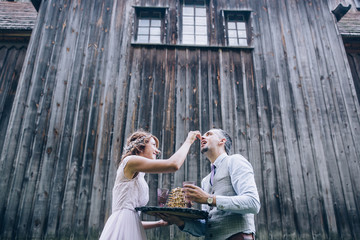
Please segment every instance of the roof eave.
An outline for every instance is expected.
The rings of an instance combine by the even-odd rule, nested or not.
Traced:
[[[39,10],[42,0],[31,0],[31,1],[33,5],[36,10],[36,11],[40,11]]]

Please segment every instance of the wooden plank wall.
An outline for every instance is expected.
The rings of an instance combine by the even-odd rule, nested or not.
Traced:
[[[243,154],[253,165],[262,206],[260,213],[256,217],[257,239],[360,239],[360,175],[360,148],[360,125],[359,106],[344,48],[327,1],[271,0],[209,1],[209,35],[212,48],[131,45],[134,6],[167,6],[167,44],[179,44],[177,14],[179,5],[178,1],[130,1],[100,0],[92,1],[48,0],[41,5],[36,26],[33,32],[5,136],[0,161],[0,235],[2,239],[19,238],[97,238],[111,212],[111,194],[115,175],[114,160],[120,158],[123,145],[127,135],[137,128],[144,128],[160,138],[162,157],[167,158],[180,146],[189,130],[199,129],[203,132],[213,127],[220,127],[232,134],[234,145],[233,152]],[[199,144],[195,143],[184,166],[174,174],[146,175],[150,190],[150,205],[156,204],[156,187],[178,187],[184,179],[196,180],[198,184],[209,171],[208,161],[199,153]],[[252,9],[253,49],[222,48],[223,36],[221,9]],[[172,227],[147,231],[149,239],[196,239]]]
[[[0,43],[0,130],[1,128],[0,137],[0,149],[2,149],[4,142],[7,127],[8,127],[11,111],[13,104],[17,86],[24,60],[26,52],[27,44],[14,44]]]

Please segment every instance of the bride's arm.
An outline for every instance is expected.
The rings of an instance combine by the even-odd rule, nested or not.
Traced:
[[[160,220],[158,221],[142,221],[142,226],[143,224],[144,229],[149,229],[159,227],[167,226],[169,225],[166,221]]]
[[[156,160],[150,159],[136,155],[131,155],[126,158],[130,158],[125,168],[125,172],[130,176],[133,176],[136,172],[155,173],[159,173],[174,172],[178,170],[182,165],[187,155],[191,145],[196,139],[196,137],[200,138],[201,136],[200,131],[192,131],[188,134],[187,138],[181,147],[168,159],[160,159]]]

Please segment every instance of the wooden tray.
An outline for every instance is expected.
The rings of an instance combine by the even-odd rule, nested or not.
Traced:
[[[147,206],[145,207],[139,207],[135,208],[136,211],[140,211],[143,213],[150,215],[156,215],[157,213],[161,213],[175,215],[181,218],[196,219],[207,219],[208,215],[208,212],[200,210],[189,208],[181,208],[161,207],[151,206]]]

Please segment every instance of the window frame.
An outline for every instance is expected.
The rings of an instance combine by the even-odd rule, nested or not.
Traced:
[[[180,0],[179,2],[181,7],[179,9],[179,37],[178,41],[179,41],[181,45],[202,46],[209,46],[210,41],[209,32],[209,0]],[[194,10],[193,21],[193,27],[194,34],[184,34],[184,26],[192,26],[189,24],[184,24],[184,7],[187,2],[192,2],[193,4],[192,5]],[[202,3],[203,1],[203,7],[205,10],[205,16],[197,16],[200,17],[205,17],[205,21],[206,25],[196,25],[196,3],[201,1]],[[206,42],[204,43],[196,43],[196,36],[205,36],[206,38]],[[192,43],[188,43],[184,42],[184,35],[191,36],[195,37]],[[202,28],[205,27],[205,34],[196,34],[196,28]],[[185,17],[188,16],[188,17],[191,15],[185,15]]]
[[[231,47],[251,47],[252,43],[251,18],[251,10],[222,10],[223,24],[224,29],[225,45]],[[228,26],[229,24],[229,20],[230,16],[234,16],[234,22],[244,22],[245,26],[246,38],[242,38],[247,40],[246,41],[247,45],[243,45],[239,44],[239,39],[240,39],[238,33],[239,29],[236,28],[237,37],[232,39],[237,39],[238,43],[237,45],[234,45],[230,44],[229,30]],[[235,19],[238,18],[240,19],[242,16],[243,20],[244,21],[240,20],[236,21]]]
[[[132,40],[133,43],[142,44],[162,44],[166,43],[166,23],[165,19],[166,15],[167,7],[152,7],[132,6],[135,8],[133,33]],[[144,14],[149,14],[150,21],[148,37],[148,41],[139,41],[139,22],[142,18],[141,15]],[[161,23],[160,24],[160,35],[151,35],[151,21],[155,19],[159,19]],[[150,41],[151,37],[152,36],[160,36],[160,42],[154,42]],[[158,18],[154,15],[158,14],[160,18]],[[146,36],[146,33],[142,35]]]

